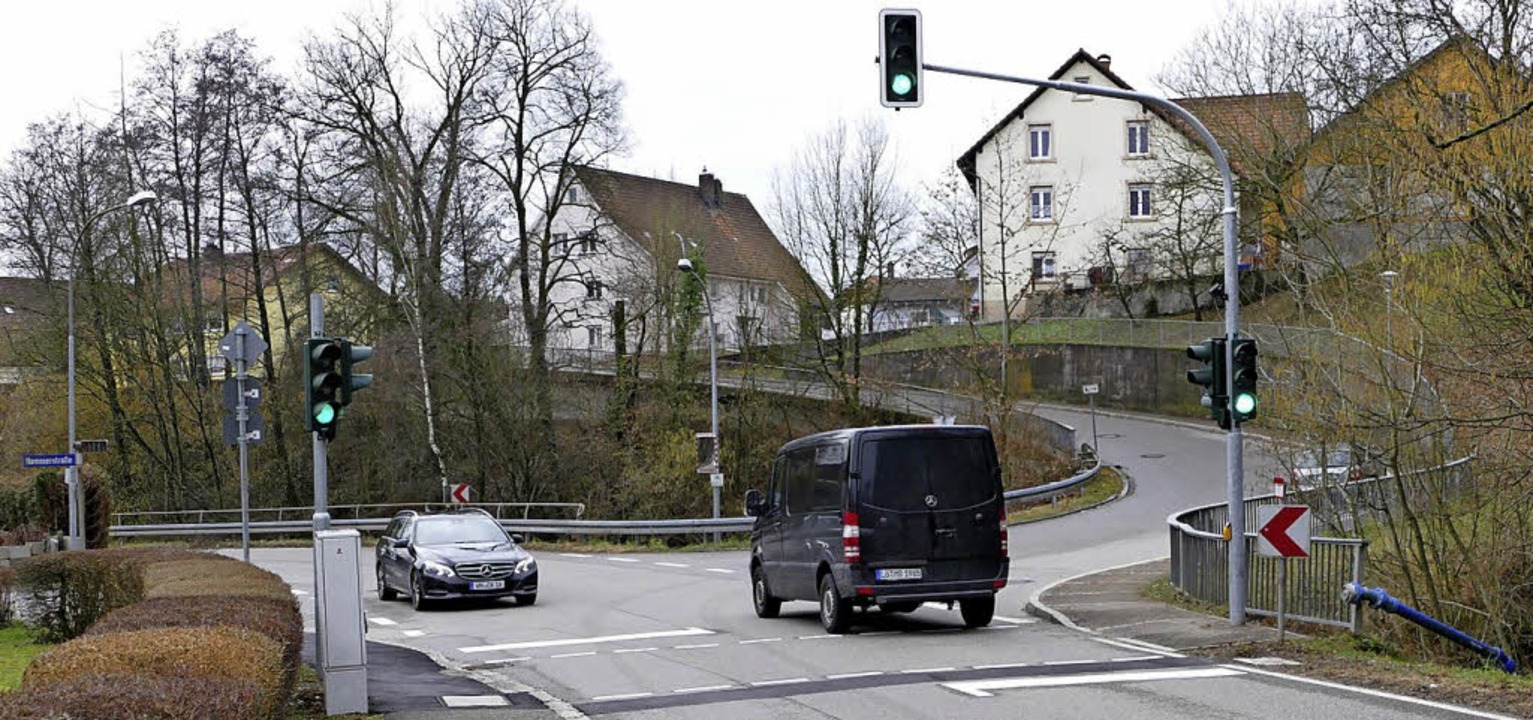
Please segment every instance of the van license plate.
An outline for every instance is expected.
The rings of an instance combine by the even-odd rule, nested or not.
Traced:
[[[923,570],[920,568],[890,568],[890,569],[878,569],[875,576],[877,580],[882,581],[920,580],[923,576]]]
[[[471,582],[471,590],[479,591],[480,590],[495,590],[504,589],[505,585],[505,580],[492,580],[488,581],[477,581]]]

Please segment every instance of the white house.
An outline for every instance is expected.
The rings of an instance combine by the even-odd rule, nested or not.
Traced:
[[[557,350],[612,351],[615,303],[624,300],[630,353],[643,341],[646,351],[662,347],[663,331],[648,321],[664,287],[676,279],[676,264],[684,244],[687,256],[697,260],[707,279],[721,352],[799,339],[799,308],[809,306],[818,290],[807,273],[778,240],[746,195],[724,192],[721,181],[704,170],[696,186],[579,165],[560,211],[551,222],[552,237],[567,246],[559,271],[572,279],[555,285],[552,295],[557,316],[548,344]],[[706,343],[706,316],[695,343]]]
[[[1217,270],[1222,244],[1219,209],[1223,205],[1212,158],[1183,122],[1137,102],[1038,88],[957,160],[978,199],[982,317],[994,320],[1006,312],[1023,316],[1029,299],[1043,293],[1082,289],[1128,277],[1150,278],[1167,273],[1173,251],[1211,273]],[[1285,102],[1297,98],[1302,116],[1302,98],[1284,96],[1236,96],[1177,100],[1201,119],[1225,146],[1256,126],[1254,113],[1277,97]],[[1051,79],[1132,89],[1111,70],[1111,58],[1079,51],[1050,75]]]

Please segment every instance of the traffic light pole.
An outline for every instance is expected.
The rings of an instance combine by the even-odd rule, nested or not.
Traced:
[[[314,490],[315,495],[313,519],[314,531],[330,529],[330,518],[327,506],[328,487],[327,456],[328,443],[317,430],[312,432],[313,452]],[[320,293],[312,293],[310,299],[311,339],[324,337],[323,297]]]
[[[1239,329],[1238,255],[1236,241],[1237,212],[1232,175],[1226,155],[1212,134],[1193,114],[1164,98],[1129,90],[1086,84],[1012,76],[922,63],[922,68],[927,71],[1048,88],[1076,93],[1135,101],[1164,110],[1190,125],[1211,154],[1220,173],[1223,187],[1224,286],[1226,299],[1225,325],[1226,341],[1224,349],[1226,368],[1233,367],[1232,353]],[[1247,589],[1247,563],[1244,510],[1242,432],[1238,421],[1232,417],[1226,438],[1228,507],[1231,537],[1228,547],[1230,624],[1238,626],[1244,624]],[[1234,396],[1233,372],[1228,372],[1225,379],[1227,399]]]

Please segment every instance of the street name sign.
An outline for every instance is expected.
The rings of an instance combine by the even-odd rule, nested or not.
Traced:
[[[1257,508],[1258,544],[1257,551],[1264,556],[1290,558],[1295,557],[1304,558],[1309,556],[1311,535],[1310,508],[1296,505],[1274,505]]]
[[[23,454],[23,468],[58,467],[71,467],[77,465],[77,454],[73,453],[63,454]]]
[[[1099,384],[1087,384],[1082,386],[1082,392],[1086,395],[1094,395],[1099,393]]]

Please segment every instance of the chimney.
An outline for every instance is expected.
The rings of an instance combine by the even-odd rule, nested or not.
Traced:
[[[709,173],[705,167],[699,177],[699,190],[700,196],[706,207],[713,208],[720,207],[722,191],[722,183],[713,174]]]
[[[1097,62],[1105,69],[1110,69],[1112,60],[1112,56],[1108,54],[1102,54],[1097,56]]]

